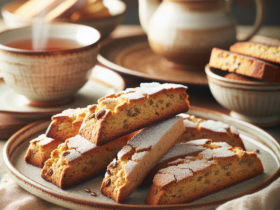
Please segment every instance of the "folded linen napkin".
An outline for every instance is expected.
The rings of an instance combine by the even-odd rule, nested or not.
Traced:
[[[5,174],[1,181],[0,186],[0,209],[3,210],[29,210],[33,209],[46,210],[66,210],[66,208],[61,207],[43,200],[26,191],[14,182],[14,180],[7,174]]]
[[[0,185],[0,210],[28,210],[32,209],[49,210],[66,210],[66,208],[61,207],[43,200],[26,191],[16,184],[10,176],[7,173],[2,179]],[[265,210],[263,209],[272,210],[280,210],[280,178],[279,178],[270,185],[270,186],[256,193],[248,195],[242,197],[228,202],[218,207],[217,210]]]

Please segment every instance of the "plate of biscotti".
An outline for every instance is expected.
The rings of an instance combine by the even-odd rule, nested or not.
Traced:
[[[5,164],[14,180],[27,191],[47,201],[72,209],[207,209],[216,207],[229,200],[261,190],[278,178],[280,174],[280,145],[271,135],[253,125],[210,110],[189,106],[186,86],[175,84],[143,83],[140,87],[133,89],[128,89],[117,94],[111,94],[98,100],[98,104],[90,105],[86,108],[70,109],[53,116],[51,120],[43,120],[30,124],[13,135],[6,144],[3,152]]]

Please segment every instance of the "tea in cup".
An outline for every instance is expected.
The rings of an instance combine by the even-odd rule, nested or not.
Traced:
[[[40,36],[35,37],[36,29],[31,26],[10,30],[0,33],[0,69],[3,73],[3,76],[6,84],[17,92],[23,95],[34,105],[47,106],[53,103],[58,104],[63,101],[63,103],[73,99],[73,95],[87,82],[92,68],[97,64],[98,44],[101,37],[100,33],[95,29],[90,27],[81,25],[64,23],[53,24],[45,25],[44,33],[41,33]]]

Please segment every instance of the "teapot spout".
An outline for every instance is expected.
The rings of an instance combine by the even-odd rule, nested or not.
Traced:
[[[158,0],[138,0],[139,4],[139,15],[140,23],[143,29],[147,34],[148,30],[148,27],[150,19],[154,13],[157,9],[160,3],[160,1]]]

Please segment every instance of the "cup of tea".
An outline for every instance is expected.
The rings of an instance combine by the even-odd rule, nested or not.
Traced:
[[[87,82],[92,68],[97,64],[98,45],[101,35],[97,30],[91,27],[81,25],[64,23],[58,23],[54,24],[34,24],[33,26],[14,29],[0,33],[0,69],[3,73],[3,77],[6,84],[17,92],[25,96],[30,101],[30,105],[44,106],[44,104],[58,104],[66,102],[73,99],[73,95]]]

